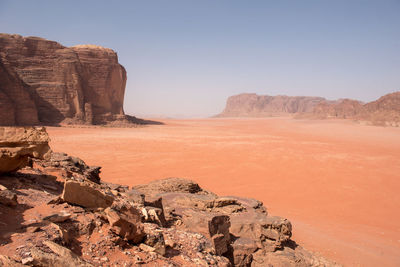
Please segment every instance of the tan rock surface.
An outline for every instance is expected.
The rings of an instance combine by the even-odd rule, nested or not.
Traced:
[[[337,101],[328,101],[322,102],[316,106],[313,112],[318,118],[344,118],[357,120],[374,125],[385,126],[400,126],[400,92],[395,92],[382,96],[377,100],[365,104],[359,101],[349,99],[345,99]]]
[[[40,128],[8,127],[0,127],[0,173],[14,171],[28,164],[29,158],[35,158],[42,159],[50,157],[51,151],[48,144],[49,140],[48,134],[44,128],[38,129]]]
[[[62,197],[63,200],[67,202],[88,208],[106,208],[112,205],[113,201],[113,197],[105,194],[95,187],[95,185],[89,182],[83,183],[71,180],[65,182]]]
[[[124,118],[123,104],[126,79],[126,71],[118,62],[117,54],[113,50],[95,46],[79,46],[68,48],[56,42],[37,37],[23,37],[19,35],[0,34],[0,125],[21,125],[71,123],[103,123]]]
[[[326,99],[319,97],[293,96],[274,96],[251,94],[245,93],[229,97],[224,110],[218,117],[260,117],[290,114],[311,112],[316,105]]]
[[[373,125],[384,126],[400,126],[400,91],[381,96],[378,100],[367,103],[363,103],[360,101],[349,99],[342,99],[334,101],[330,101],[320,97],[284,96],[261,96],[254,94],[241,94],[229,97],[226,104],[224,111],[215,117],[257,117],[284,116],[293,115],[297,118],[318,119],[332,118],[343,119],[350,119]]]

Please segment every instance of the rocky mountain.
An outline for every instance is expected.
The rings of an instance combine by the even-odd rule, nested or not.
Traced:
[[[385,126],[400,126],[400,92],[394,92],[381,97],[378,100],[367,103],[350,99],[343,99],[332,101],[320,97],[286,96],[261,96],[254,94],[241,94],[229,97],[224,111],[216,117],[263,117],[285,115],[295,115],[302,118],[314,118],[323,119],[328,118],[351,119],[368,123],[369,124]]]
[[[92,45],[82,45],[71,47],[66,47],[56,42],[36,37],[23,37],[19,35],[0,34],[0,125],[27,125],[68,123],[91,124],[103,124],[117,120],[126,121],[133,119],[124,115],[123,105],[125,88],[127,76],[124,67],[119,64],[117,54],[110,49]]]
[[[206,266],[336,266],[338,265],[306,250],[292,240],[292,225],[288,219],[270,215],[260,201],[254,199],[231,196],[222,197],[203,189],[195,181],[179,178],[170,178],[132,187],[104,182],[99,178],[100,168],[87,166],[81,159],[61,153],[51,152],[46,141],[48,137],[44,129],[26,128],[4,128],[0,129],[0,266]],[[30,153],[25,153],[26,147],[30,147]]]
[[[239,94],[228,98],[225,109],[221,114],[217,115],[219,117],[261,117],[277,115],[310,112],[312,112],[313,108],[319,103],[326,99],[319,97],[295,96],[274,96],[251,94]]]
[[[346,118],[366,122],[373,125],[388,126],[400,126],[400,92],[394,92],[380,97],[378,100],[367,103],[363,103],[359,101],[349,99],[345,99],[336,101],[328,101],[322,102],[315,107],[313,113],[315,115],[319,118]]]
[[[312,113],[316,115],[320,118],[340,118],[344,119],[353,117],[357,115],[362,107],[363,103],[359,101],[350,99],[342,99],[335,101],[323,101],[314,107]]]

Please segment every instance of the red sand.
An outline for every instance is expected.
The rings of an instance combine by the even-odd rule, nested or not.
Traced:
[[[345,121],[312,121],[283,118],[262,119],[214,119],[192,120],[163,120],[168,125],[137,128],[49,128],[53,150],[66,152],[82,158],[89,164],[103,166],[102,178],[107,181],[130,185],[145,183],[154,179],[174,176],[190,178],[197,181],[203,187],[221,195],[237,195],[261,199],[267,207],[270,214],[286,217],[294,224],[294,240],[308,248],[347,266],[400,266],[400,128],[386,128],[360,125]]]

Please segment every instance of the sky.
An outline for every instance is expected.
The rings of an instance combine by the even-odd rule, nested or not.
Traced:
[[[126,68],[128,75],[124,108],[127,114],[145,117],[205,117],[214,115],[222,111],[229,96],[241,93],[252,93],[272,95],[292,95],[321,96],[329,99],[352,98],[364,101],[372,101],[385,94],[400,90],[400,0],[331,0],[276,1],[260,0],[195,0],[98,1],[91,0],[81,1],[44,1],[0,0],[0,32],[19,34],[25,36],[37,36],[57,41],[66,46],[81,44],[95,44],[110,48],[118,53],[120,63]]]

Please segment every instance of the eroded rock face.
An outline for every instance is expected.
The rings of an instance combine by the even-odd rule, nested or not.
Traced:
[[[266,266],[270,263],[275,265],[282,257],[282,266],[296,266],[299,261],[305,266],[313,266],[313,262],[319,257],[313,258],[311,253],[307,254],[301,247],[297,249],[297,245],[290,239],[292,235],[292,226],[289,220],[280,217],[268,215],[267,210],[259,200],[231,196],[221,197],[202,189],[194,181],[175,178],[168,178],[163,180],[154,181],[149,184],[136,186],[131,190],[138,194],[142,193],[145,197],[161,197],[166,215],[167,220],[177,228],[199,233],[206,237],[212,246],[213,253],[227,257],[234,266]]]
[[[93,45],[83,45],[71,47],[66,47],[56,42],[36,37],[23,37],[19,35],[0,34],[0,125],[23,125],[73,123],[101,124],[116,120],[124,120],[123,104],[126,80],[126,72],[123,66],[119,64],[117,55],[113,50]]]
[[[274,96],[251,94],[241,94],[229,97],[224,110],[218,117],[263,117],[268,116],[311,112],[316,105],[326,99],[319,97],[295,96]]]
[[[27,165],[29,158],[35,158],[40,159],[49,158],[52,153],[48,144],[49,138],[45,128],[23,127],[0,127],[0,173],[2,173],[14,171]]]
[[[318,119],[334,118],[341,119],[352,119],[363,123],[381,126],[400,126],[400,91],[381,96],[378,100],[367,103],[351,99],[341,99],[332,101],[319,97],[306,97],[296,96],[292,97],[286,96],[261,96],[254,94],[242,94],[229,97],[224,111],[216,117],[263,117],[285,115],[294,115],[299,118]]]
[[[388,94],[381,97],[377,100],[367,103],[363,103],[357,100],[345,99],[334,101],[326,101],[322,102],[316,106],[313,112],[318,118],[344,118],[357,120],[366,122],[373,125],[388,126],[400,126],[400,92],[396,92],[394,93]]]

